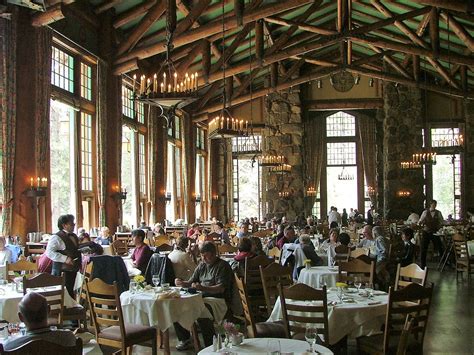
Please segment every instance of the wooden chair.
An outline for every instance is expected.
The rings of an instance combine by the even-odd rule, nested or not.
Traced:
[[[326,286],[321,289],[315,289],[305,284],[300,283],[287,287],[283,287],[282,285],[278,285],[284,325],[287,338],[291,338],[304,339],[306,326],[305,325],[309,323],[314,324],[318,330],[318,334],[323,344],[327,347],[329,339],[328,314]],[[307,305],[306,302],[312,302]]]
[[[366,263],[367,264],[372,264],[370,263],[376,259],[374,259],[372,258],[367,255],[363,254],[361,255],[360,255],[356,258],[354,259],[360,260]]]
[[[128,255],[128,247],[127,242],[122,239],[116,239],[111,245],[111,250],[113,255],[125,256]]]
[[[360,277],[361,281],[365,283],[369,283],[373,284],[374,280],[375,270],[375,261],[373,261],[369,264],[359,259],[354,259],[344,263],[339,264],[339,271],[338,280],[341,282],[354,282],[354,277]],[[342,272],[346,272],[345,274]]]
[[[242,279],[235,275],[235,279],[237,287],[241,301],[243,312],[246,324],[247,337],[253,338],[257,337],[266,338],[266,337],[273,338],[285,338],[285,331],[283,325],[280,323],[266,322],[262,322],[256,323],[252,312],[250,307],[249,300],[245,283]]]
[[[166,235],[160,235],[153,237],[153,242],[155,247],[157,247],[164,244],[168,244],[171,245],[169,237]]]
[[[457,234],[452,237],[454,248],[455,253],[456,269],[456,277],[457,281],[460,273],[462,277],[465,271],[467,273],[468,281],[470,281],[470,277],[474,272],[474,257],[469,258],[467,243],[464,237],[459,234]]]
[[[168,244],[161,244],[155,248],[155,251],[160,252],[170,252],[174,250],[174,247]]]
[[[128,354],[127,350],[133,346],[151,340],[152,344],[152,354],[157,354],[157,332],[156,328],[133,324],[124,324],[120,299],[116,282],[112,285],[107,284],[97,278],[90,281],[86,281],[86,287],[88,299],[95,330],[97,344],[120,349],[123,354]]]
[[[414,282],[421,285],[421,286],[425,286],[428,271],[426,266],[423,270],[417,264],[413,263],[405,267],[401,267],[398,263],[395,285],[395,290],[401,289]]]
[[[32,262],[23,259],[19,259],[16,263],[8,264],[7,262],[7,270],[8,280],[12,282],[15,277],[15,273],[19,273],[21,275],[29,275],[36,274],[38,269],[36,263]]]
[[[42,295],[46,298],[49,308],[48,323],[51,325],[63,325],[64,294],[65,290],[64,285],[64,276],[56,276],[46,273],[41,273],[31,278],[23,277],[23,292],[25,296],[29,289],[36,288],[49,288],[47,289],[35,291]]]
[[[406,355],[406,350],[407,352],[409,338],[412,327],[413,329],[414,323],[414,318],[409,315],[407,315],[406,319],[405,324],[401,332],[401,333],[397,349],[396,355]]]
[[[11,355],[46,355],[59,354],[78,355],[82,355],[83,346],[83,342],[81,338],[77,338],[75,346],[64,346],[46,341],[41,339],[37,340],[33,340],[26,343],[14,349],[10,350],[4,350],[3,344],[0,344],[0,354]]]
[[[250,303],[250,307],[254,315],[254,318],[258,321],[265,320],[268,318],[267,305],[263,290],[263,286],[260,274],[260,266],[265,267],[273,263],[273,260],[264,255],[260,255],[250,259],[246,258],[244,266],[244,280],[249,298]]]
[[[335,251],[336,253],[335,258],[338,265],[342,262],[346,262],[349,260],[349,256],[350,250],[347,246],[341,244],[341,245],[336,246]]]
[[[220,246],[222,244],[221,235],[215,232],[213,232],[208,235],[208,240],[212,240],[212,241],[215,245]]]
[[[223,244],[217,246],[218,252],[219,255],[229,253],[237,253],[238,249],[238,248],[229,244]]]
[[[351,251],[350,252],[350,258],[357,258],[362,255],[364,255],[368,256],[369,254],[369,249],[367,248],[357,248]]]
[[[278,284],[281,284],[283,286],[288,286],[293,284],[292,271],[290,267],[281,265],[276,263],[272,263],[265,267],[260,266],[260,272],[263,288],[266,303],[267,307],[268,316],[270,316],[273,309],[278,296]]]
[[[383,354],[396,353],[398,346],[400,337],[408,315],[412,316],[414,325],[410,330],[410,336],[406,348],[409,353],[418,354],[423,354],[423,342],[429,315],[429,310],[432,296],[433,286],[427,288],[415,283],[412,283],[402,289],[396,291],[390,286],[384,334],[380,334],[371,336],[364,336],[357,338],[357,343],[359,352],[371,354]]]
[[[278,247],[274,247],[268,251],[268,255],[271,259],[272,257],[276,263],[279,263],[280,261],[281,255],[281,251]]]
[[[271,229],[267,229],[258,231],[252,233],[253,236],[257,237],[264,238],[273,234],[273,230]]]

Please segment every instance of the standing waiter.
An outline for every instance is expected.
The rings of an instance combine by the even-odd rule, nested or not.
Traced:
[[[52,275],[59,276],[64,272],[65,278],[65,286],[69,294],[74,298],[74,285],[77,272],[80,268],[81,264],[81,254],[78,250],[79,241],[77,235],[73,233],[75,224],[73,215],[68,214],[66,215],[61,215],[58,219],[58,227],[59,231],[54,235],[50,239],[47,246],[46,251],[47,256],[53,261],[52,271]]]
[[[443,255],[444,248],[440,236],[435,233],[443,226],[444,222],[443,216],[440,211],[436,209],[437,205],[437,200],[432,200],[430,204],[428,209],[424,210],[418,222],[419,225],[423,225],[423,237],[421,245],[421,268],[425,268],[426,264],[427,253],[430,241],[433,241],[433,243],[437,249],[440,257]]]

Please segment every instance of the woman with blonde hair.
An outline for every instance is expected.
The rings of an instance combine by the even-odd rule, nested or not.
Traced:
[[[106,226],[100,228],[99,236],[96,238],[95,242],[102,245],[109,245],[110,243],[110,231],[108,227]]]

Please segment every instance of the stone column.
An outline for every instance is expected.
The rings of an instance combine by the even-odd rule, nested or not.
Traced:
[[[269,94],[265,99],[265,105],[264,118],[266,126],[264,137],[263,154],[283,155],[292,168],[290,173],[283,174],[271,172],[269,168],[263,168],[263,202],[267,207],[267,217],[280,217],[285,216],[290,220],[295,220],[297,216],[304,213],[304,195],[302,141],[303,129],[299,88],[297,87],[282,92]],[[279,196],[279,192],[289,192],[289,197]]]
[[[384,217],[400,219],[407,217],[411,206],[420,212],[423,208],[424,194],[423,196],[423,180],[422,169],[410,171],[400,169],[400,161],[411,160],[413,153],[420,151],[422,144],[422,135],[421,135],[423,107],[420,89],[385,83],[384,88],[384,111],[385,115],[383,124],[384,132],[383,149]],[[398,198],[397,192],[401,190],[407,190],[411,192],[411,197]]]
[[[464,160],[464,195],[465,207],[463,210],[463,216],[466,216],[465,212],[466,208],[474,208],[474,137],[474,100],[465,100],[464,105],[465,118],[466,120],[464,139],[464,151],[465,155]]]

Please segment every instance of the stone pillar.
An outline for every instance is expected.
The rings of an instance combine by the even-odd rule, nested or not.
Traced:
[[[421,94],[420,90],[416,88],[395,85],[391,83],[384,83],[384,119],[383,128],[385,133],[383,143],[384,217],[397,219],[406,218],[410,206],[421,212],[423,208],[423,179],[422,170],[409,171],[400,169],[400,161],[411,160],[413,153],[420,151],[422,144],[422,137],[421,133],[423,109]],[[397,196],[397,192],[401,190],[409,190],[412,196],[401,198]]]
[[[463,216],[466,217],[465,210],[468,208],[474,208],[474,183],[473,185],[474,177],[474,100],[465,100],[464,105],[465,119],[466,121],[464,139],[464,178],[463,177],[464,185],[464,194],[465,208],[463,208]]]
[[[302,140],[303,134],[303,129],[299,91],[299,86],[282,92],[269,94],[265,99],[264,121],[267,126],[264,136],[263,154],[285,155],[288,163],[292,166],[291,172],[285,174],[270,172],[270,168],[263,168],[263,202],[267,207],[267,217],[280,217],[285,216],[290,220],[295,220],[297,216],[304,213],[304,196]],[[289,192],[289,197],[279,196],[279,192]]]

